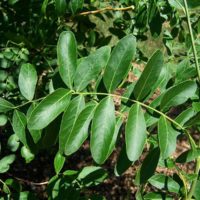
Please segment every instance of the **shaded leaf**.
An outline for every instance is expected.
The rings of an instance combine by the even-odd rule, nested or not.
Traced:
[[[176,160],[177,163],[185,163],[190,162],[194,160],[200,156],[200,149],[198,148],[199,149],[194,149],[188,150],[184,152],[180,155],[178,157]]]
[[[160,155],[160,153],[159,148],[154,148],[156,149],[151,150],[147,156],[145,158],[139,171],[139,172],[136,177],[136,183],[140,185],[141,184],[147,183],[146,182],[150,177],[152,177],[155,171],[158,164],[159,159]]]
[[[143,199],[146,200],[173,200],[173,198],[169,196],[168,197],[165,193],[161,193],[151,192],[149,193],[144,195]]]
[[[136,161],[142,153],[145,144],[146,138],[146,126],[143,112],[139,104],[138,105],[137,103],[133,105],[130,110],[129,113],[125,130],[126,149],[127,155],[130,161]]]
[[[38,104],[31,114],[28,120],[28,128],[31,129],[37,130],[42,129],[52,122],[58,115],[64,111],[68,105],[70,100],[71,96],[69,91],[65,89],[57,89],[57,90],[49,95],[43,100]]]
[[[106,87],[107,91],[112,92],[117,88],[120,83],[125,77],[127,74],[127,73],[131,66],[130,65],[131,62],[135,54],[136,50],[136,40],[134,36],[132,35],[128,35],[121,39],[115,47],[112,52],[109,60],[104,73],[103,80],[104,83]]]
[[[69,153],[67,149],[68,149],[68,140],[70,139],[72,130],[75,128],[75,123],[78,117],[80,112],[82,111],[85,106],[84,97],[81,95],[79,95],[71,101],[68,107],[65,111],[62,118],[59,134],[59,150],[61,154],[64,153],[67,155]]]
[[[133,91],[134,97],[138,100],[143,100],[148,94],[152,92],[152,87],[156,84],[158,80],[163,67],[163,64],[164,60],[162,52],[159,50],[152,55],[152,56],[148,62],[144,70],[136,84]],[[154,89],[156,89],[155,87]]]
[[[165,94],[163,95],[160,106],[163,111],[165,111],[169,109],[170,107],[179,105],[183,103],[189,99],[189,98],[193,97],[197,89],[197,85],[196,84],[194,81],[186,81],[174,86],[167,90]]]
[[[21,142],[26,146],[28,145],[27,137],[26,132],[26,126],[27,122],[26,117],[23,113],[17,110],[15,110],[13,115],[12,122],[12,126],[15,133]]]
[[[153,176],[148,180],[150,184],[159,189],[163,189],[168,191],[171,192],[178,193],[180,189],[180,188],[179,184],[174,180],[171,177],[163,175],[164,174],[157,174]]]
[[[71,89],[73,88],[73,82],[75,73],[77,66],[77,47],[76,40],[74,34],[70,31],[65,31],[61,33],[58,40],[57,48],[57,52],[59,71],[60,75],[64,83]]]
[[[115,115],[115,109],[113,99],[110,97],[106,97],[100,102],[96,110],[93,118],[91,132],[92,130],[90,144],[92,156],[95,161],[99,164],[100,164],[104,163],[107,158],[108,158],[110,151],[109,152],[111,142],[114,134],[115,132],[115,122],[116,124]]]
[[[6,112],[10,110],[14,109],[14,105],[8,101],[0,97],[0,112]]]
[[[196,186],[194,192],[194,196],[196,200],[200,199],[200,180],[197,180]]]
[[[35,89],[37,81],[37,73],[33,65],[26,63],[27,64],[23,64],[21,67],[19,75],[18,83],[20,91],[24,97],[30,101],[33,99],[35,91]]]
[[[175,151],[176,147],[176,138],[178,134],[178,132],[174,129],[172,128],[170,123],[169,123],[165,117],[161,116],[158,123],[158,131],[159,145],[161,152],[162,158],[164,159],[168,157]]]
[[[79,10],[81,10],[83,6],[84,0],[70,0],[69,6],[72,12],[72,14],[74,14]]]
[[[16,156],[13,154],[6,156],[1,159],[0,162],[0,174],[3,173],[7,172],[9,170],[10,166],[15,160]]]
[[[35,157],[35,156],[27,147],[23,146],[21,149],[21,156],[25,159],[26,163],[30,163]]]
[[[7,116],[3,114],[0,114],[0,127],[3,126],[5,126],[8,120]]]
[[[10,151],[15,152],[18,148],[20,144],[20,142],[18,136],[16,134],[12,134],[9,138],[7,144],[8,147]]]
[[[72,154],[73,153],[79,149],[82,144],[86,139],[88,136],[88,131],[89,125],[92,119],[96,106],[96,104],[90,104],[84,108],[78,116],[72,129],[70,130],[72,131],[68,131],[64,134],[66,134],[65,150],[65,154],[68,155]]]
[[[82,59],[81,60],[80,64],[79,64],[75,75],[74,82],[76,90],[79,91],[83,90],[93,79],[97,78],[97,77],[101,71],[106,65],[108,61],[110,54],[110,48],[109,46],[105,46],[96,50],[95,52],[90,54],[89,56]]]
[[[85,166],[79,174],[77,178],[77,179],[81,181],[84,186],[87,187],[97,185],[103,182],[107,176],[108,175],[106,171],[100,167],[94,166],[87,166],[86,168]]]
[[[117,162],[115,166],[115,175],[118,176],[122,175],[133,163],[133,162],[129,160],[126,152],[126,148],[127,147],[123,146],[118,158]]]
[[[67,7],[67,5],[66,0],[55,0],[55,8],[58,15],[60,16],[65,14]]]
[[[178,115],[175,120],[177,122],[181,125],[184,126],[185,123],[194,116],[196,112],[191,108],[189,108],[187,109]]]
[[[64,165],[65,161],[65,157],[63,156],[58,152],[57,153],[54,159],[54,168],[57,175],[62,169]]]
[[[36,130],[30,129],[29,131],[32,138],[35,144],[41,139],[42,135],[42,130]],[[26,115],[27,117],[27,119],[29,119],[31,114],[36,107],[38,105],[34,103],[32,104],[31,105],[28,110]]]

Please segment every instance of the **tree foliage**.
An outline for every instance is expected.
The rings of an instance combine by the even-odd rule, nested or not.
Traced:
[[[1,134],[0,149],[1,199],[38,199],[37,194],[27,190],[17,178],[9,175],[16,163],[21,162],[21,166],[27,165],[35,160],[43,153],[53,158],[51,163],[55,171],[48,180],[46,189],[49,199],[104,199],[103,194],[89,197],[86,191],[104,182],[110,175],[106,170],[106,162],[113,152],[121,150],[113,170],[116,176],[122,176],[125,171],[145,154],[146,155],[137,169],[133,182],[138,188],[135,199],[155,199],[192,198],[199,199],[199,146],[193,132],[200,132],[200,106],[199,99],[200,67],[198,63],[200,52],[200,28],[199,1],[174,0],[124,0],[116,1],[50,0],[36,1],[10,0],[0,2],[0,45],[1,49],[0,58],[0,126]],[[85,167],[79,170],[70,170],[67,163],[69,158],[78,152],[83,143],[88,143],[94,165]],[[189,149],[177,156],[175,152],[178,139],[183,136],[187,138]],[[196,168],[193,174],[187,174],[178,163],[196,162]],[[169,177],[164,174],[156,172],[156,167],[162,167],[173,170],[173,176]],[[156,188],[155,192],[147,193],[145,185]],[[123,146],[119,145],[119,141],[123,141]]]

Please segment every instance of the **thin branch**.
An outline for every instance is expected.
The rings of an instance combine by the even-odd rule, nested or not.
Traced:
[[[14,177],[13,178],[21,182],[25,183],[29,185],[33,185],[38,186],[46,185],[50,182],[49,181],[41,182],[38,183],[27,180],[17,177],[12,176]]]
[[[133,10],[136,8],[133,6],[126,7],[120,8],[115,8],[108,6],[110,7],[106,7],[102,9],[90,11],[83,12],[78,14],[78,16],[83,16],[92,14],[96,14],[109,11],[124,11]]]

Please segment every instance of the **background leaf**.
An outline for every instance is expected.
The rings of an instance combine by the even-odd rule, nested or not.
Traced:
[[[144,100],[145,97],[152,92],[152,89],[153,87],[157,82],[161,73],[163,66],[164,59],[163,56],[162,52],[159,50],[152,55],[145,68],[135,86],[134,89],[133,93],[135,98],[138,100]]]
[[[148,180],[150,184],[159,189],[166,190],[170,192],[178,193],[180,189],[180,185],[174,180],[170,177],[163,174],[156,174],[153,176]]]
[[[168,89],[164,95],[163,95],[160,106],[163,111],[165,111],[169,109],[170,107],[179,105],[183,103],[188,99],[194,96],[195,93],[197,89],[197,86],[195,82],[193,81],[185,81]]]
[[[8,101],[0,97],[0,112],[6,112],[13,109],[14,107],[14,105]]]
[[[75,37],[73,33],[69,31],[65,31],[61,33],[58,40],[57,48],[57,52],[59,71],[60,75],[64,83],[71,89],[73,88],[73,82],[75,73],[77,66],[77,46]]]
[[[57,175],[62,169],[64,165],[65,161],[65,157],[60,154],[60,152],[57,152],[57,153],[54,159],[54,168]]]
[[[33,65],[26,63],[27,64],[23,64],[21,67],[19,75],[18,83],[20,91],[24,97],[30,101],[33,99],[35,91],[35,89],[37,81],[37,73]]]
[[[58,15],[60,16],[65,14],[67,7],[67,5],[66,0],[55,0],[55,8]]]
[[[7,172],[9,170],[10,166],[15,160],[16,156],[13,154],[6,156],[1,159],[0,162],[0,174],[3,173]]]
[[[22,143],[26,146],[28,146],[28,140],[26,132],[26,128],[27,120],[25,114],[17,110],[15,110],[13,114],[12,125],[14,131],[17,136]]]
[[[139,172],[136,177],[136,183],[140,185],[141,184],[147,183],[146,182],[150,177],[152,177],[155,171],[158,164],[159,159],[160,155],[160,153],[159,148],[153,148],[155,149],[151,150],[145,158],[139,171]]]
[[[99,164],[101,164],[105,162],[105,161],[108,157],[110,152],[109,151],[110,144],[112,140],[115,130],[115,122],[116,124],[115,117],[115,109],[113,100],[111,97],[107,97],[102,100],[101,101],[96,109],[93,119],[92,123],[90,145],[92,156],[95,161]]]

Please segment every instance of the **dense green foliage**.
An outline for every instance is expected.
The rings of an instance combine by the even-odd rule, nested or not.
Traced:
[[[137,191],[132,198],[140,199],[200,199],[199,189],[200,185],[200,148],[199,144],[200,120],[200,66],[198,62],[200,54],[200,0],[182,0],[122,0],[118,1],[50,0],[29,0],[25,2],[21,0],[2,0],[0,4],[0,111],[0,199],[38,199],[45,195],[39,195],[25,185],[27,180],[20,180],[12,175],[17,165],[22,168],[44,155],[50,158],[50,165],[54,168],[54,172],[46,183],[46,198],[50,199],[105,199],[101,193],[97,195],[89,192],[91,188],[103,183],[105,179],[109,178],[110,172],[106,171],[106,163],[112,153],[120,150],[113,172],[117,176],[122,176],[125,171],[142,157],[142,161],[134,177],[133,184],[137,186]],[[84,167],[78,170],[68,168],[68,161],[72,154],[75,155],[84,143],[88,143],[94,165]],[[177,142],[182,137],[186,137],[189,148],[179,155],[175,154]],[[189,174],[179,163],[185,165],[190,162],[196,163],[195,172]],[[156,171],[157,166],[174,171],[171,176]],[[153,189],[149,194],[146,190],[147,186]]]

